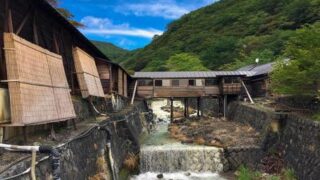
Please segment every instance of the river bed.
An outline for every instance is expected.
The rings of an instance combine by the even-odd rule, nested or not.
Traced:
[[[160,179],[156,176],[163,176],[162,179],[181,180],[221,180],[226,179],[218,174],[223,171],[223,164],[221,159],[223,150],[220,148],[196,145],[184,144],[170,137],[168,130],[168,124],[170,121],[170,113],[162,110],[161,107],[166,106],[168,102],[165,100],[157,100],[150,103],[153,111],[157,116],[157,117],[162,119],[162,122],[156,124],[156,130],[155,130],[145,138],[142,141],[140,153],[140,170],[141,174],[131,177],[131,180],[147,180]],[[183,104],[179,101],[175,101],[174,106],[179,107],[183,107]]]

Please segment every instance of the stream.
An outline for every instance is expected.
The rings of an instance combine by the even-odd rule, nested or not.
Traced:
[[[223,162],[222,164],[223,149],[214,147],[206,146],[183,144],[169,136],[168,129],[168,125],[170,121],[170,113],[163,110],[160,108],[167,105],[167,100],[163,99],[164,100],[155,100],[151,102],[151,107],[154,113],[157,117],[156,129],[146,136],[142,141],[140,152],[140,174],[136,176],[131,177],[131,180],[154,180],[158,179],[173,180],[221,180],[225,179],[218,174],[223,171]],[[183,108],[183,104],[179,101],[174,101],[174,106]]]

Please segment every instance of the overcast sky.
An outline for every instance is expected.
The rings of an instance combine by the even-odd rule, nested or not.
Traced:
[[[130,49],[130,50],[143,47],[149,43],[154,35],[158,34],[158,35],[162,34],[165,29],[167,24],[174,20],[191,11],[207,5],[213,3],[215,0],[75,0],[60,0],[60,6],[68,9],[75,15],[75,19],[83,23],[86,27],[80,30],[90,39],[109,42],[126,49]]]

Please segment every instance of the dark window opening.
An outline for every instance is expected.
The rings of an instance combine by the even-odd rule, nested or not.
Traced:
[[[206,79],[205,82],[205,86],[214,86],[218,85],[218,80],[216,79]]]
[[[162,85],[162,80],[155,80],[155,86],[162,86],[163,84]]]
[[[240,83],[240,82],[239,78],[231,77],[227,77],[225,78],[224,79],[224,83],[226,84],[239,83]]]
[[[172,80],[172,86],[179,86],[179,80]]]
[[[138,82],[138,86],[153,86],[153,80],[139,80]]]
[[[196,81],[194,80],[189,80],[189,84],[188,82],[189,86],[195,86],[196,85]]]

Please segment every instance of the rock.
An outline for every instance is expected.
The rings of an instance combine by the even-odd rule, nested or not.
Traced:
[[[190,176],[192,174],[190,172],[186,172],[185,174],[186,176]]]
[[[163,174],[158,174],[157,177],[158,179],[162,179],[164,177]]]

